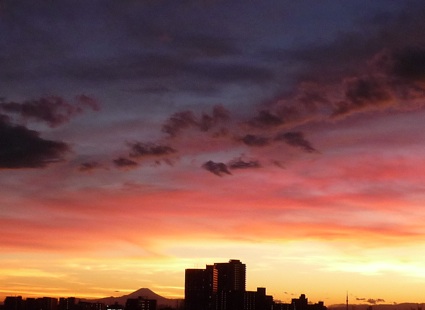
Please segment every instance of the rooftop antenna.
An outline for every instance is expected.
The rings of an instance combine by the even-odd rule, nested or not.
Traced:
[[[346,310],[348,310],[348,290],[346,293]]]

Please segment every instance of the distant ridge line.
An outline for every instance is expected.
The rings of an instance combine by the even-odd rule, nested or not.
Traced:
[[[148,288],[141,288],[129,294],[116,297],[110,296],[112,297],[108,297],[86,300],[93,301],[103,303],[108,305],[117,303],[121,305],[125,305],[127,299],[138,298],[140,297],[148,299],[152,299],[157,300],[157,304],[160,305],[172,307],[176,307],[184,299],[174,299],[166,298],[154,292]]]

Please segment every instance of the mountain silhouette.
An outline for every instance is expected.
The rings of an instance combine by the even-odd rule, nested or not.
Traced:
[[[117,303],[121,305],[125,305],[127,300],[128,299],[132,299],[141,297],[147,299],[152,299],[157,300],[157,305],[160,306],[177,307],[178,304],[181,304],[182,299],[169,299],[161,296],[157,294],[148,288],[141,288],[129,294],[118,297],[107,297],[99,299],[96,299],[96,302],[103,303],[109,305]]]

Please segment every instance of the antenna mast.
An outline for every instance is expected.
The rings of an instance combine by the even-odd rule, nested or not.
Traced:
[[[348,310],[348,292],[347,290],[346,297],[346,310]]]

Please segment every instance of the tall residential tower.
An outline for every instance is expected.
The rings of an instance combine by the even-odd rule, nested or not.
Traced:
[[[218,272],[218,291],[245,291],[246,283],[246,265],[239,260],[232,259],[227,263],[215,263],[214,265]]]
[[[186,269],[185,274],[185,310],[239,310],[243,303],[246,281],[246,265],[239,260],[231,260],[227,263],[215,263],[212,265],[207,265],[205,269]]]

